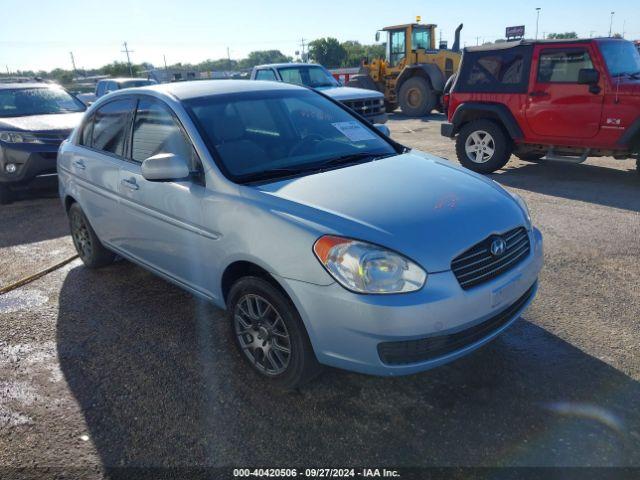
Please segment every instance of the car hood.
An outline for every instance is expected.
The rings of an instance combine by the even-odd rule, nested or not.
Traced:
[[[353,100],[357,100],[371,98],[378,98],[382,99],[384,97],[382,93],[372,90],[349,87],[320,87],[315,89],[338,101]]]
[[[390,248],[416,261],[429,272],[445,271],[450,269],[451,260],[475,244],[492,234],[501,233],[525,224],[525,217],[521,208],[505,190],[494,182],[439,158],[416,151],[362,164],[263,185],[257,187],[274,213],[285,215],[317,230],[318,234],[336,234],[364,240]]]
[[[50,131],[70,131],[79,124],[85,112],[76,112],[78,113],[38,115],[18,117],[0,118],[0,129],[43,132]]]

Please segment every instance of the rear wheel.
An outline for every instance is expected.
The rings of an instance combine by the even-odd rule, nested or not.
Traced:
[[[245,277],[235,283],[228,294],[227,312],[235,342],[243,356],[255,371],[275,384],[284,388],[295,388],[313,379],[320,371],[321,367],[317,361],[302,321],[294,305],[285,295],[266,280],[256,277]]]
[[[417,76],[405,81],[400,88],[399,95],[399,103],[403,114],[413,117],[417,117],[427,115],[435,108],[437,101],[437,96],[431,87],[431,84],[424,78]]]
[[[115,260],[116,255],[102,245],[81,208],[77,203],[73,203],[70,208],[68,214],[73,242],[79,256],[85,265],[90,268],[99,268],[111,264]]]
[[[7,185],[0,183],[0,204],[3,204],[2,205],[11,203],[13,196],[11,191]]]
[[[508,162],[512,149],[511,142],[499,125],[489,120],[477,120],[464,125],[456,139],[456,151],[459,162],[465,167],[479,173],[488,174],[500,169]]]

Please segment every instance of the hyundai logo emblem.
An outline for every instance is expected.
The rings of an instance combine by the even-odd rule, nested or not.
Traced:
[[[490,249],[492,256],[497,257],[501,256],[506,252],[507,245],[504,239],[500,237],[497,237],[491,242]]]

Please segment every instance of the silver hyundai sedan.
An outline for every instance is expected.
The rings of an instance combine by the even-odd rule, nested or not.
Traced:
[[[73,241],[86,267],[106,266],[120,255],[228,311],[229,333],[252,369],[282,386],[293,387],[313,378],[322,364],[377,375],[403,375],[432,368],[468,354],[497,336],[514,322],[535,296],[542,259],[542,234],[533,226],[525,203],[492,181],[439,158],[401,146],[351,110],[317,92],[284,83],[237,81],[189,82],[125,90],[100,98],[86,113],[82,123],[61,146],[58,157],[60,194],[69,216]]]

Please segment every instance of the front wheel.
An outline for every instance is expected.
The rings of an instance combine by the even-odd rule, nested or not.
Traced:
[[[303,323],[295,307],[288,297],[266,280],[256,277],[244,277],[234,284],[229,293],[227,305],[227,314],[232,327],[232,334],[241,353],[253,370],[280,387],[289,389],[298,387],[314,378],[320,371],[320,366],[315,356]]]
[[[486,174],[494,172],[506,165],[512,152],[512,143],[500,126],[489,120],[477,120],[464,125],[456,139],[456,152],[459,162],[465,167],[479,173]]]
[[[418,117],[428,115],[436,106],[438,98],[433,90],[429,81],[421,77],[417,76],[405,81],[400,88],[399,93],[399,103],[403,114],[412,117]]]

